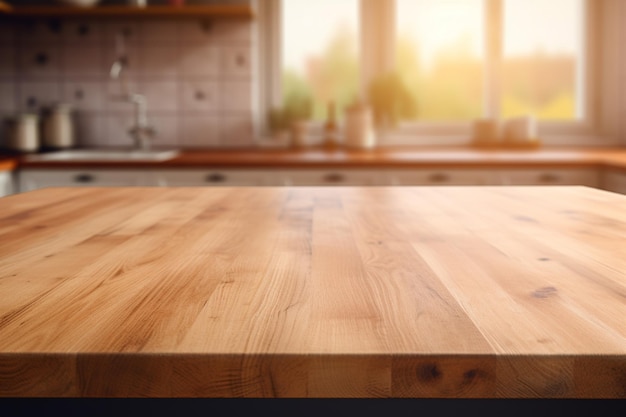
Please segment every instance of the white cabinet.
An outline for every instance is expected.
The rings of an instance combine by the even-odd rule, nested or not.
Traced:
[[[598,187],[606,182],[608,189],[626,193],[626,173],[614,172],[606,175],[603,182],[599,171],[592,169],[495,169],[393,169],[385,168],[359,169],[293,169],[283,170],[234,168],[230,169],[195,169],[165,168],[160,170],[147,170],[135,169],[123,170],[36,169],[24,169],[19,171],[17,184],[20,192],[46,187],[89,186],[186,186],[190,187],[211,186],[454,186],[527,185],[580,185]],[[10,180],[0,178],[0,193],[10,189]]]
[[[19,172],[18,177],[19,191],[24,192],[47,187],[96,186],[100,187],[111,186],[149,186],[154,184],[152,175],[148,171],[134,170],[86,170],[64,169],[24,169]]]
[[[0,197],[8,196],[14,193],[13,174],[11,171],[0,171]]]
[[[485,170],[461,169],[442,169],[438,170],[430,169],[406,169],[404,170],[390,170],[384,173],[385,179],[384,178],[385,185],[400,186],[451,186],[474,185],[491,185],[493,182],[493,173]]]
[[[370,170],[334,169],[307,169],[305,170],[290,170],[281,172],[281,178],[282,185],[291,186],[366,186],[383,185],[384,172],[378,172],[374,169]]]
[[[524,169],[502,169],[493,171],[493,185],[529,185],[548,186],[552,185],[556,186],[577,185],[581,186],[600,187],[600,174],[598,170],[591,168],[528,168]]]
[[[188,186],[192,187],[201,186],[221,186],[225,187],[234,186],[274,186],[283,185],[281,174],[267,170],[223,169],[225,170],[194,170],[167,169],[160,171],[153,171],[152,176],[152,181],[158,186]]]
[[[624,194],[626,194],[626,172],[622,171],[607,170],[604,174],[602,188],[608,191]]]

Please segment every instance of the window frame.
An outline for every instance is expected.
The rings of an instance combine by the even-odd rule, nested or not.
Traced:
[[[582,81],[584,114],[582,120],[568,121],[538,121],[538,128],[544,145],[599,145],[600,102],[599,95],[600,85],[596,82],[600,59],[599,46],[600,1],[583,0],[585,9],[583,45],[584,56]],[[373,78],[393,68],[395,64],[394,48],[396,36],[395,19],[396,0],[360,0],[360,33],[361,95],[366,91],[366,87]],[[282,94],[281,5],[283,0],[262,0],[257,2],[257,13],[259,24],[259,56],[257,69],[259,73],[259,122],[261,131],[267,133],[266,116],[270,109],[282,106]],[[429,121],[403,122],[394,131],[388,132],[378,141],[382,145],[420,145],[453,146],[470,144],[472,121],[428,122]],[[501,84],[502,75],[500,68],[503,53],[501,45],[504,22],[504,0],[485,0],[485,38],[486,46],[485,95],[485,114],[481,117],[495,117],[500,110]],[[320,132],[322,122],[313,127]]]

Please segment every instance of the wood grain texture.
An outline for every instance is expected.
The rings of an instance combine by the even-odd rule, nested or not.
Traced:
[[[626,197],[585,187],[511,187],[265,188],[50,188],[0,199],[0,397],[231,397],[488,398],[626,398]]]

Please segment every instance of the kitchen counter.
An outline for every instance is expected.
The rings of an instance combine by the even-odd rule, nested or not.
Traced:
[[[493,167],[540,167],[547,166],[570,167],[607,167],[626,170],[626,149],[562,149],[556,148],[525,151],[521,150],[480,150],[465,148],[425,148],[404,146],[398,147],[379,148],[372,150],[331,150],[315,149],[293,150],[258,149],[183,151],[181,155],[168,161],[156,162],[120,161],[95,161],[91,162],[79,161],[28,161],[24,158],[18,158],[19,167],[27,168],[80,167],[103,168],[143,168],[147,167],[170,168],[289,168],[433,168],[468,167],[484,168]]]
[[[269,188],[50,188],[4,198],[0,202],[0,397],[209,397],[626,398],[626,259],[622,250],[626,231],[626,196],[583,187],[537,187]]]
[[[9,171],[15,170],[18,165],[18,162],[16,158],[4,157],[0,157],[0,172]]]

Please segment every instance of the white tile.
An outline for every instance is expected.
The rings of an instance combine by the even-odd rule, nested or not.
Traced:
[[[102,142],[103,146],[114,147],[130,147],[134,146],[134,142],[129,132],[132,128],[134,124],[134,119],[132,114],[113,114],[104,116],[104,128],[105,134]],[[155,129],[155,136],[153,139],[152,144],[157,147],[173,147],[178,146],[178,119],[175,113],[148,113],[148,124]]]
[[[139,24],[135,21],[127,20],[117,21],[108,21],[103,24],[104,28],[104,47],[113,51],[115,51],[120,41],[119,35],[123,34],[124,44],[129,47],[137,46],[140,38],[139,33]]]
[[[179,22],[176,20],[154,20],[150,19],[141,22],[139,26],[140,38],[142,45],[168,45],[177,46],[179,39]]]
[[[169,111],[174,112],[178,110],[178,83],[175,81],[141,81],[139,84],[139,92],[146,97],[148,107],[148,111]]]
[[[175,79],[178,74],[179,51],[177,47],[168,45],[154,46],[148,46],[144,45],[139,51],[139,66],[138,75],[141,77],[157,77],[163,79]]]
[[[90,20],[69,20],[65,22],[63,30],[63,40],[65,45],[79,46],[102,47],[105,38],[103,23]]]
[[[237,116],[225,115],[220,118],[220,145],[223,147],[249,147],[254,145],[254,125],[251,115],[245,115]]]
[[[100,114],[90,112],[79,111],[75,112],[73,117],[75,129],[75,139],[77,146],[84,147],[99,147],[105,145],[104,134],[104,117]]]
[[[122,56],[120,54],[124,54],[126,66],[123,71],[124,74],[132,78],[138,76],[140,67],[139,58],[139,53],[140,47],[133,45],[128,45],[123,52],[118,50],[114,47],[105,47],[103,53],[103,67],[107,77],[109,77],[113,64],[119,60]]]
[[[41,19],[35,20],[23,21],[18,24],[16,30],[17,39],[20,45],[60,45],[63,39],[64,28],[61,21],[53,20],[48,21]]]
[[[246,45],[252,44],[254,39],[253,34],[254,33],[252,24],[248,22],[236,22],[218,21],[207,19],[199,19],[197,20],[188,20],[180,22],[179,36],[182,44],[191,43],[207,43],[223,45],[231,44]]]
[[[181,44],[215,42],[216,40],[214,27],[215,25],[214,21],[207,19],[184,19],[179,22],[179,35]]]
[[[232,111],[243,112],[252,110],[252,83],[248,81],[225,81],[220,84],[220,107],[222,111]]]
[[[18,55],[18,69],[21,76],[34,79],[57,79],[61,74],[61,48],[54,45],[27,45],[20,47]]]
[[[248,22],[226,21],[220,21],[214,23],[213,30],[213,34],[219,44],[249,44],[253,42],[253,28],[252,23]]]
[[[101,112],[104,108],[105,86],[103,82],[92,82],[66,81],[63,86],[63,92],[62,96],[64,101],[71,104],[74,109],[81,111]]]
[[[108,68],[105,68],[102,49],[98,48],[77,46],[63,48],[63,65],[62,69],[65,79],[88,78],[95,78],[100,79],[108,74]]]
[[[13,77],[16,73],[16,61],[17,63],[16,55],[16,51],[13,45],[0,45],[0,77]]]
[[[104,116],[103,125],[103,136],[102,145],[110,147],[130,147],[134,146],[133,140],[129,133],[129,132],[133,125],[133,118],[132,113],[125,114],[122,113],[118,114],[112,114]]]
[[[103,99],[104,103],[104,107],[107,112],[114,113],[125,113],[132,114],[133,111],[133,107],[132,103],[128,102],[126,98],[121,96],[124,94],[120,81],[111,80],[106,82],[105,82]],[[132,93],[140,93],[137,81],[131,79],[127,82],[128,90],[125,94]]]
[[[187,112],[197,112],[204,113],[219,111],[219,83],[215,81],[190,80],[181,82],[180,87],[180,110]]]
[[[155,130],[155,136],[152,141],[152,145],[156,147],[178,147],[178,139],[179,135],[178,130],[178,125],[179,121],[176,114],[160,113],[151,113],[149,116],[149,123]]]
[[[181,118],[179,146],[186,148],[203,148],[219,146],[219,119],[215,116],[183,115]]]
[[[246,46],[226,46],[221,48],[221,79],[241,79],[250,80],[252,76],[252,52],[250,47]]]
[[[15,113],[17,110],[17,94],[16,85],[11,82],[0,82],[0,112],[6,115],[7,114]]]
[[[189,44],[181,49],[180,64],[180,75],[183,77],[195,77],[202,78],[218,76],[220,67],[219,62],[219,49],[209,44]]]
[[[60,83],[55,82],[31,81],[21,82],[18,92],[19,93],[18,110],[38,111],[43,107],[50,105],[61,100]]]

